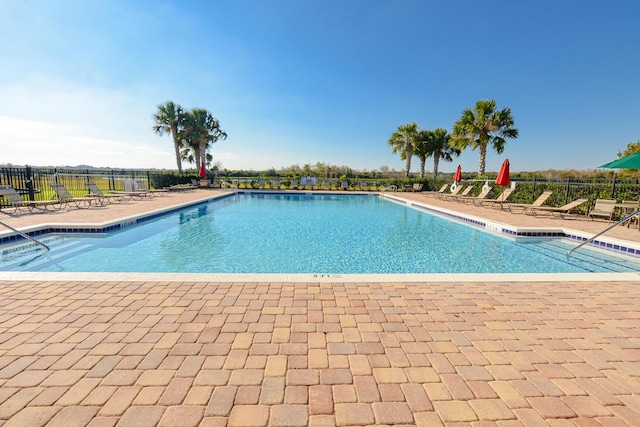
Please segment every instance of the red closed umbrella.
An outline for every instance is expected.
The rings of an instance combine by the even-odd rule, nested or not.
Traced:
[[[453,181],[457,183],[461,182],[462,177],[461,174],[461,165],[458,165],[455,173],[453,179]]]
[[[500,170],[495,182],[498,185],[505,187],[509,186],[510,182],[510,167],[509,160],[505,159]]]
[[[200,168],[199,175],[200,178],[205,178],[206,176],[206,172],[205,165],[206,164],[202,163]]]

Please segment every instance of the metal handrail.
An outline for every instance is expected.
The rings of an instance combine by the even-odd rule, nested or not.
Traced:
[[[23,237],[43,247],[48,251],[50,251],[50,248],[45,244],[20,231],[12,227],[7,224],[0,221],[0,224],[13,231],[17,233]]]
[[[640,209],[634,212],[623,218],[607,228],[583,242],[582,242],[575,247],[568,251],[568,256],[574,251],[586,244],[592,241],[601,235],[605,233],[616,226],[630,219],[634,216],[640,214]],[[639,222],[640,225],[640,219]]]

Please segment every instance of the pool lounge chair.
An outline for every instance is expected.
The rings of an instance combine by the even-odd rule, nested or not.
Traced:
[[[610,222],[611,222],[616,206],[616,200],[604,199],[597,199],[594,206],[587,215],[587,218],[593,220],[594,217],[602,217],[606,218]]]
[[[142,192],[148,192],[153,195],[157,194],[162,196],[167,194],[169,190],[165,189],[149,189],[145,183],[141,180],[135,180],[135,182],[137,186],[137,191]],[[209,184],[210,186],[210,181]]]
[[[525,213],[531,215],[540,217],[541,216],[545,217],[550,216],[557,216],[565,218],[575,213],[576,217],[580,214],[580,207],[588,201],[587,199],[578,199],[559,207],[549,207],[545,206],[535,207],[530,207],[525,209]]]
[[[89,208],[92,206],[103,206],[104,201],[99,198],[93,197],[73,197],[63,184],[55,183],[50,183],[51,188],[54,190],[59,200],[68,204],[66,205],[72,205],[78,208]]]
[[[51,208],[54,210],[59,210],[66,205],[60,200],[34,201],[28,200],[24,200],[20,194],[10,185],[2,185],[0,188],[0,196],[3,196],[8,203],[8,207],[15,208],[14,213],[17,213],[19,209],[25,209],[32,213],[34,209],[41,209],[45,211]]]
[[[496,199],[484,199],[477,201],[473,201],[477,206],[488,207],[497,207],[502,209],[503,204],[509,197],[513,192],[512,188],[507,187],[503,191]]]
[[[447,189],[449,186],[448,184],[444,184],[438,191],[432,191],[422,192],[423,195],[430,197],[434,197],[438,194],[444,194]]]
[[[449,193],[445,192],[436,194],[435,195],[436,198],[444,200],[450,200],[456,196],[463,190],[463,186],[457,186]]]
[[[467,187],[462,190],[458,195],[458,191],[454,192],[457,194],[446,194],[446,193],[438,197],[441,199],[444,200],[456,200],[457,198],[461,198],[468,197],[469,193],[470,193],[474,186],[472,185],[468,185]],[[457,191],[457,188],[462,188],[462,186],[460,186],[456,188]]]
[[[476,205],[483,200],[487,198],[488,194],[491,192],[492,188],[490,187],[483,187],[482,191],[476,196],[473,196],[459,197],[455,199],[458,202],[468,204],[476,204]]]
[[[546,202],[553,192],[549,190],[542,193],[534,202],[530,204],[510,203],[506,205],[511,213],[522,213],[528,208],[541,206]]]
[[[95,183],[91,182],[86,182],[85,185],[87,186],[88,192],[87,197],[95,197],[100,199],[105,202],[111,203],[115,201],[116,202],[120,202],[124,201],[127,196],[122,194],[118,194],[104,193]]]
[[[187,184],[177,184],[169,186],[168,189],[170,191],[188,191],[193,190],[199,188],[195,185],[186,183]]]

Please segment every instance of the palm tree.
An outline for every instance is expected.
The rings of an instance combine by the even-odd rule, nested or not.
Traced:
[[[439,160],[452,161],[454,155],[459,156],[462,151],[450,147],[449,142],[450,137],[446,129],[438,128],[433,131],[427,130],[420,130],[414,148],[414,154],[421,160],[421,178],[424,178],[426,158],[433,156],[434,162],[434,180],[437,178]]]
[[[480,100],[476,102],[474,110],[468,109],[464,110],[461,117],[454,125],[451,140],[451,147],[462,150],[470,146],[474,149],[479,148],[479,174],[484,176],[485,172],[487,147],[490,143],[499,155],[503,152],[506,138],[518,138],[518,130],[514,128],[514,120],[510,109],[506,108],[496,111],[496,100]]]
[[[219,121],[212,116],[210,112],[205,109],[199,108],[195,108],[188,112],[185,121],[183,139],[190,142],[194,155],[195,160],[198,167],[203,164],[206,164],[206,150],[209,145],[227,137],[227,133],[220,129]]]
[[[429,143],[431,136],[431,131],[427,130],[419,130],[418,135],[415,141],[413,153],[421,162],[420,167],[420,177],[424,179],[425,171],[426,160],[432,153],[430,150]]]
[[[154,132],[161,136],[166,133],[170,133],[173,138],[176,160],[179,174],[182,174],[182,165],[180,152],[181,144],[179,137],[179,132],[184,116],[184,112],[183,108],[172,101],[167,101],[167,102],[158,106],[158,111],[152,115],[155,124],[152,128]]]
[[[388,141],[388,145],[392,148],[392,153],[400,153],[401,160],[406,160],[406,170],[405,174],[408,178],[411,166],[411,161],[414,151],[414,144],[417,139],[419,131],[417,123],[412,122],[399,126],[398,128],[391,136]]]
[[[438,128],[430,132],[429,145],[429,150],[433,156],[434,162],[434,180],[436,179],[438,171],[439,161],[444,160],[450,162],[453,160],[453,156],[460,156],[461,150],[450,146],[450,136],[446,129]]]

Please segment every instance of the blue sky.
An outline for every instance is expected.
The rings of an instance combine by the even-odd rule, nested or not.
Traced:
[[[495,99],[499,107],[511,107],[520,138],[509,141],[502,156],[489,150],[486,171],[497,171],[506,156],[513,171],[592,169],[613,159],[628,143],[640,140],[640,34],[637,30],[638,1],[544,0],[533,2],[506,0],[316,0],[227,1],[57,0],[3,0],[0,4],[0,148],[0,163],[43,165],[87,165],[133,168],[175,168],[171,137],[153,134],[151,117],[158,105],[170,99],[186,108],[201,107],[210,110],[230,137],[212,147],[213,158],[228,169],[261,169],[324,162],[364,170],[403,169],[404,163],[388,149],[387,139],[399,125],[415,120],[424,129],[452,128],[454,122],[479,99]],[[452,163],[441,163],[440,171],[452,172],[459,162],[464,171],[478,171],[478,152],[468,149]]]

